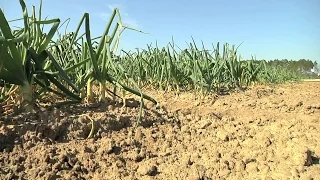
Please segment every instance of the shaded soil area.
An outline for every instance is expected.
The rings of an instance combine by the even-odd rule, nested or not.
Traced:
[[[228,95],[211,95],[203,99],[197,99],[193,93],[183,93],[177,96],[172,93],[147,90],[146,93],[152,96],[161,103],[160,109],[156,109],[153,105],[147,102],[143,114],[143,122],[136,128],[136,123],[139,110],[139,103],[130,97],[125,108],[121,103],[113,104],[111,100],[105,103],[93,104],[71,105],[59,108],[41,108],[36,114],[23,114],[3,117],[0,121],[0,179],[180,179],[200,180],[209,179],[320,179],[320,82],[302,82],[282,85],[273,87],[265,86],[255,86],[243,92],[235,92]],[[93,138],[87,139],[92,127],[92,122],[89,117],[95,121]]]

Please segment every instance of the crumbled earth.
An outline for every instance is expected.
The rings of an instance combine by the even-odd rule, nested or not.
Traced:
[[[211,95],[202,99],[197,98],[191,93],[183,93],[178,96],[174,94],[148,90],[146,92],[162,103],[159,110],[147,101],[143,114],[143,120],[140,126],[136,126],[137,117],[139,112],[139,103],[129,98],[126,107],[121,107],[121,103],[114,104],[110,101],[99,104],[91,104],[73,105],[57,108],[41,108],[36,114],[21,114],[13,116],[7,116],[0,121],[0,179],[134,179],[187,179],[191,180],[228,179],[320,179],[320,82],[302,82],[273,86],[256,86],[240,92],[236,92],[226,95]],[[87,139],[91,130],[92,122],[89,117],[94,120],[94,130],[92,138]]]

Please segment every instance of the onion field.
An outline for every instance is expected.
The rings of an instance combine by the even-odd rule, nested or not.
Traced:
[[[93,37],[90,31],[95,24],[90,24],[90,14],[86,13],[81,17],[78,27],[70,32],[66,27],[67,21],[62,22],[59,18],[47,19],[42,16],[42,1],[38,8],[27,9],[24,0],[20,0],[22,28],[12,27],[3,10],[0,11],[0,179],[251,179],[319,178],[320,166],[319,132],[320,102],[319,82],[302,82],[303,76],[295,71],[281,67],[269,65],[266,60],[243,60],[238,45],[223,44],[216,42],[210,47],[205,47],[203,43],[197,44],[193,37],[185,50],[174,43],[174,38],[165,47],[149,44],[143,49],[132,51],[120,49],[121,35],[127,31],[143,32],[137,29],[123,25],[120,10],[115,8],[101,36]]]

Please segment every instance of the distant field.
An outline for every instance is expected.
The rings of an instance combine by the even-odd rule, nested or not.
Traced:
[[[320,82],[320,79],[304,79],[301,81],[310,82]]]

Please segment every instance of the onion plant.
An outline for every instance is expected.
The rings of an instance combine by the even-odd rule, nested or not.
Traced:
[[[38,17],[36,15],[35,8],[33,5],[32,13],[29,19],[26,6],[23,0],[20,0],[23,16],[24,27],[18,30],[13,31],[10,27],[8,22],[2,10],[0,10],[0,63],[1,65],[0,78],[7,83],[17,85],[20,87],[20,92],[22,104],[26,111],[33,111],[34,94],[33,85],[35,83],[41,86],[39,93],[50,91],[56,94],[64,97],[68,97],[79,102],[80,98],[76,93],[80,90],[72,83],[71,80],[56,61],[52,55],[46,48],[52,39],[60,23],[60,19],[42,20],[41,17],[41,10],[42,4],[41,2]],[[43,26],[52,24],[52,26],[48,33],[43,33]],[[63,81],[74,90],[72,91],[61,83]],[[58,91],[49,86],[54,84],[59,91]]]
[[[167,91],[174,89],[178,94],[180,90],[193,90],[202,94],[207,94],[211,92],[218,92],[235,88],[239,89],[243,89],[243,86],[247,86],[255,83],[261,80],[260,76],[266,72],[269,68],[263,68],[263,62],[252,59],[248,61],[241,60],[241,56],[237,54],[239,46],[236,49],[234,45],[230,47],[228,43],[226,43],[221,47],[219,41],[216,46],[213,46],[213,50],[206,49],[203,42],[200,49],[192,38],[192,43],[189,43],[187,49],[181,49],[175,44],[173,40],[167,46],[160,48],[156,44],[155,48],[150,45],[148,45],[146,50],[139,50],[136,52],[124,52],[124,56],[121,56],[120,63],[127,69],[129,74],[135,79],[141,87],[151,85]]]

